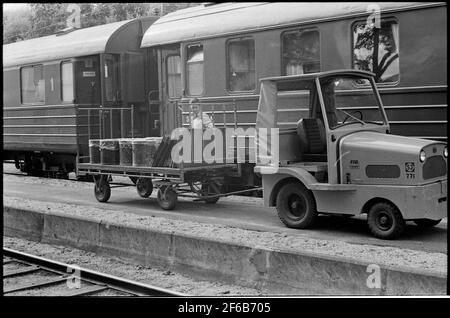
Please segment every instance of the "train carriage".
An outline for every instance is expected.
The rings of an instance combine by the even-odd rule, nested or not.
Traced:
[[[131,185],[113,182],[112,176],[128,176],[135,183],[139,196],[146,198],[158,187],[157,202],[166,210],[174,209],[179,195],[214,204],[222,196],[263,193],[265,205],[277,207],[280,218],[288,227],[301,228],[309,227],[317,213],[354,215],[368,212],[370,228],[375,236],[387,239],[399,236],[406,220],[412,220],[422,227],[435,226],[446,214],[447,137],[446,26],[446,3],[385,3],[377,4],[355,3],[209,3],[168,14],[164,17],[137,19],[78,30],[66,30],[54,35],[4,46],[4,159],[14,159],[18,168],[29,173],[63,176],[74,170],[79,176],[94,176],[94,194],[99,202],[108,202],[112,187]],[[264,144],[260,138],[252,146],[251,139],[256,137],[255,123],[268,108],[271,121],[259,119],[259,128],[279,128],[280,149],[272,163],[281,170],[274,174],[271,166],[255,165],[252,151]],[[172,155],[176,141],[168,137],[180,126],[190,127],[188,138],[183,136],[182,156],[190,159],[176,163]],[[120,138],[130,138],[132,158],[143,157],[151,161],[121,160]],[[112,143],[120,147],[99,148],[88,156],[88,142],[98,138],[98,145]],[[161,144],[145,153],[139,145],[152,143],[150,136],[163,136]],[[206,147],[201,127],[208,137],[214,127],[220,132]],[[233,128],[234,132],[221,143],[224,128]],[[260,80],[271,87],[260,92]],[[359,160],[367,162],[365,170],[360,170]],[[338,119],[337,111],[347,115]],[[247,153],[242,163],[241,150]],[[104,160],[111,153],[114,160]],[[239,138],[247,139],[243,146]],[[97,163],[94,152],[101,158]],[[353,157],[343,158],[349,152]]]
[[[51,36],[3,45],[4,89],[3,107],[4,159],[15,160],[18,167],[26,172],[67,176],[67,172],[76,171],[76,155],[86,155],[88,122],[85,107],[134,107],[134,137],[169,135],[178,124],[180,117],[179,104],[195,97],[203,104],[232,103],[237,105],[237,111],[227,111],[223,120],[206,107],[217,127],[225,127],[221,122],[246,128],[255,126],[259,93],[258,80],[264,77],[303,74],[351,68],[374,72],[391,126],[391,133],[446,141],[447,114],[446,49],[446,3],[380,3],[374,7],[364,3],[234,3],[206,4],[174,12],[158,19],[152,17],[63,32]],[[294,128],[299,119],[307,113],[305,92],[290,92],[283,95],[277,108],[280,128]],[[100,138],[130,137],[129,127],[111,131],[114,124],[124,119],[104,112],[96,128]],[[364,85],[357,85],[342,98],[344,108],[356,108],[365,113],[373,111],[374,105],[352,105],[352,95],[365,90]],[[377,17],[378,27],[367,25],[370,15]],[[247,175],[253,177],[252,168]]]
[[[393,134],[426,138],[446,141],[447,86],[446,77],[446,3],[382,3],[370,6],[366,3],[293,3],[226,3],[194,7],[167,14],[151,26],[143,36],[141,47],[150,51],[157,50],[160,83],[161,109],[164,133],[169,133],[173,129],[177,100],[195,97],[204,102],[221,102],[235,100],[238,105],[238,125],[243,128],[255,126],[259,89],[258,80],[264,77],[302,74],[352,68],[374,72],[391,125]],[[278,108],[280,128],[292,128],[307,110],[301,106],[301,93],[286,95]],[[368,26],[368,17],[379,13],[376,28]],[[358,106],[362,111],[369,112],[374,109],[373,105]],[[356,85],[352,94],[364,89],[364,85]],[[349,97],[347,107],[354,107]]]
[[[18,168],[32,174],[48,174],[66,177],[68,173],[76,170],[76,157],[87,154],[88,136],[87,112],[82,109],[90,107],[124,107],[133,105],[135,109],[135,136],[144,136],[159,135],[149,118],[146,100],[146,92],[157,85],[157,79],[145,81],[143,70],[148,61],[140,48],[140,40],[144,31],[156,18],[124,21],[77,30],[67,30],[54,35],[3,45],[3,116],[4,160],[15,160]],[[116,120],[120,120],[117,114],[104,114],[102,122],[92,126],[97,137],[108,137],[129,136],[131,131],[114,131],[110,129]],[[104,126],[101,136],[99,126]]]

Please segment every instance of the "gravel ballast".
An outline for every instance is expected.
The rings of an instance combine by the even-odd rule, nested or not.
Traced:
[[[249,288],[212,282],[196,280],[186,276],[177,273],[144,266],[130,264],[121,260],[97,255],[91,252],[60,246],[33,242],[16,238],[4,237],[3,246],[16,250],[68,264],[112,275],[147,284],[153,285],[185,294],[193,296],[253,296],[262,295],[261,291]],[[24,292],[20,295],[39,295],[39,292]],[[107,292],[99,296],[108,296]]]

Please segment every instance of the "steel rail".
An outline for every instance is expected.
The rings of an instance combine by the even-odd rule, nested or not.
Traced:
[[[3,247],[3,255],[9,258],[8,263],[11,259],[27,263],[30,265],[39,267],[41,269],[59,273],[63,275],[68,275],[67,270],[76,268],[79,272],[81,280],[99,285],[98,291],[109,289],[117,290],[137,296],[168,297],[185,297],[187,295],[159,287],[138,282],[91,270],[37,256],[26,253]],[[84,294],[83,289],[79,289],[80,293],[73,291],[67,295],[80,295]],[[101,288],[102,285],[106,288]],[[95,288],[93,291],[97,291]]]

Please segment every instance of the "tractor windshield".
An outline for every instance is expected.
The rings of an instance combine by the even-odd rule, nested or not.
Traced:
[[[326,116],[330,129],[334,129],[345,126],[357,124],[361,125],[370,124],[374,124],[381,125],[385,123],[383,114],[375,93],[369,80],[359,76],[352,76],[347,75],[343,76],[328,77],[320,80],[322,95],[326,112]],[[317,107],[317,115],[320,119],[321,110]],[[360,87],[364,84],[364,88]]]

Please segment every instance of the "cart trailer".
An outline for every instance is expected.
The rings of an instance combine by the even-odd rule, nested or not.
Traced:
[[[392,239],[400,236],[405,227],[405,221],[411,220],[421,227],[435,226],[447,215],[447,144],[443,142],[391,135],[389,123],[372,73],[352,70],[338,70],[313,74],[266,78],[261,80],[261,91],[257,121],[257,128],[277,128],[277,99],[284,91],[296,91],[299,97],[297,106],[309,109],[309,116],[299,119],[296,129],[280,130],[279,151],[279,164],[276,168],[258,163],[254,171],[262,175],[264,202],[266,206],[276,206],[279,217],[286,226],[301,229],[312,226],[318,213],[341,215],[367,214],[368,225],[375,238]],[[357,105],[353,111],[349,104]]]
[[[187,167],[181,166],[177,168],[157,167],[140,167],[109,165],[102,165],[86,163],[80,163],[78,167],[80,175],[88,174],[93,176],[95,181],[94,192],[96,199],[100,202],[107,202],[111,195],[111,188],[115,187],[132,186],[132,184],[113,183],[113,176],[121,176],[130,177],[130,179],[136,178],[136,186],[138,194],[144,198],[148,198],[156,187],[157,191],[157,201],[161,208],[168,210],[174,209],[177,203],[178,197],[190,197],[197,201],[202,201],[212,204],[216,203],[220,197],[241,193],[261,190],[261,188],[251,188],[244,190],[228,193],[221,192],[224,176],[237,173],[235,164],[231,164],[200,166]]]
[[[174,209],[179,197],[189,197],[197,201],[202,201],[212,204],[216,203],[221,197],[252,192],[261,191],[261,187],[249,186],[237,191],[226,191],[227,187],[223,186],[226,178],[233,177],[242,178],[242,170],[241,163],[234,161],[230,163],[224,158],[223,163],[213,163],[199,162],[187,163],[183,162],[175,163],[170,159],[171,151],[174,141],[169,137],[165,137],[159,146],[151,166],[141,166],[92,163],[91,156],[80,156],[77,167],[79,176],[93,176],[95,182],[94,191],[96,199],[100,202],[107,202],[111,195],[111,188],[127,186],[134,186],[130,184],[113,182],[113,177],[120,176],[130,177],[136,187],[139,195],[144,198],[148,198],[156,187],[157,191],[157,201],[161,208],[168,210]],[[89,126],[88,129],[89,141],[92,137],[106,139],[111,138],[115,132],[119,131],[121,136],[133,139],[134,126],[134,107],[114,108],[102,108],[85,108]],[[234,124],[230,122],[228,114],[237,112],[235,103],[199,103],[204,110],[209,112],[210,119],[214,126],[225,127],[230,124],[236,126],[236,116],[231,116]],[[175,122],[178,127],[186,126],[187,121],[192,115],[189,110],[193,104],[177,103]],[[104,129],[104,123],[109,123],[108,130]],[[91,128],[94,122],[97,129]]]

